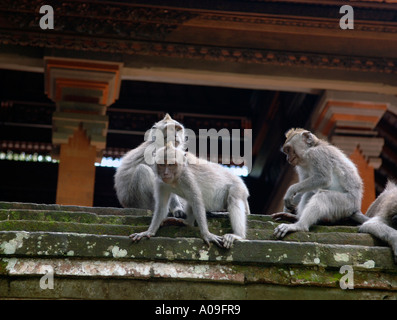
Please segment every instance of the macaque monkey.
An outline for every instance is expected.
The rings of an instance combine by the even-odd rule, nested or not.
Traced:
[[[148,163],[145,158],[145,153],[150,155],[153,149],[164,147],[168,141],[174,141],[176,146],[183,145],[185,141],[185,134],[183,125],[171,118],[168,113],[162,120],[154,124],[150,130],[148,136],[145,136],[145,142],[136,148],[130,151],[122,158],[121,163],[116,172],[115,177],[115,187],[117,196],[120,203],[123,207],[139,208],[153,210],[154,208],[154,191],[155,175],[153,171],[153,163]],[[170,211],[176,216],[183,216],[183,206],[177,196],[171,194],[169,206]],[[157,141],[156,138],[162,138],[161,141]]]
[[[286,134],[286,139],[282,151],[286,154],[288,162],[295,167],[299,177],[299,182],[290,186],[284,197],[284,212],[273,214],[272,217],[277,220],[286,219],[293,219],[297,222],[290,224],[281,224],[276,228],[274,233],[277,238],[283,238],[288,232],[301,231],[308,231],[311,226],[321,221],[326,222],[335,222],[341,219],[349,217],[362,224],[366,219],[360,210],[363,190],[362,181],[354,164],[341,150],[325,141],[319,139],[309,131],[302,129],[290,129]],[[296,209],[297,215],[291,214]]]
[[[155,234],[167,215],[166,205],[171,194],[175,194],[186,200],[187,204],[185,212],[188,217],[183,221],[188,225],[193,225],[196,220],[203,239],[208,244],[212,242],[221,247],[230,248],[235,240],[244,239],[246,235],[246,215],[250,213],[247,199],[249,194],[244,182],[239,178],[220,165],[196,157],[190,153],[185,153],[181,148],[176,148],[169,142],[165,148],[157,150],[156,157],[156,172],[157,178],[155,188],[155,211],[150,226],[147,231],[130,235],[133,241],[137,241],[144,237],[149,238]],[[206,215],[206,211],[219,211],[227,208],[234,234],[226,234],[222,237],[209,232]]]
[[[367,211],[366,215],[369,219],[360,227],[359,232],[369,233],[386,242],[390,245],[393,251],[395,261],[397,264],[397,231],[391,227],[393,218],[397,216],[397,186],[395,182],[389,181],[388,182],[385,189],[370,206]]]

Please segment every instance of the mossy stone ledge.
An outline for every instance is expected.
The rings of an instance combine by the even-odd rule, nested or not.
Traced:
[[[283,240],[274,239],[273,232],[278,223],[271,220],[269,216],[252,214],[248,218],[247,240],[235,242],[232,248],[228,250],[213,245],[205,246],[197,227],[162,226],[156,236],[133,243],[127,235],[146,230],[151,220],[151,212],[139,209],[99,208],[0,202],[0,298],[85,299],[397,299],[397,268],[390,248],[370,235],[358,233],[358,227],[349,225],[327,226],[315,226],[308,232],[298,232],[287,235]],[[208,214],[209,227],[212,232],[221,235],[232,231],[227,213]],[[346,265],[353,272],[354,290],[341,290],[340,280],[346,274],[340,270]],[[40,280],[46,273],[52,269],[54,277],[54,289],[44,289],[40,288]]]

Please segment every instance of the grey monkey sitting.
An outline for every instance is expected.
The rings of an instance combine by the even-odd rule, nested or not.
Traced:
[[[369,219],[360,227],[359,232],[368,233],[373,235],[389,244],[393,251],[395,261],[397,264],[397,231],[391,227],[393,218],[397,216],[397,186],[395,182],[389,181],[388,182],[384,190],[371,205],[368,209],[366,215]]]
[[[274,233],[277,238],[283,238],[288,232],[299,231],[308,231],[311,226],[321,221],[335,222],[341,219],[350,217],[357,222],[362,223],[367,219],[361,212],[361,205],[363,189],[362,181],[354,164],[341,150],[325,141],[318,138],[309,131],[302,129],[290,129],[286,134],[286,140],[282,150],[287,156],[287,161],[296,168],[299,178],[299,182],[290,186],[284,197],[284,212],[273,214],[273,219],[292,219],[298,222],[291,224],[281,224],[276,228]],[[297,215],[291,214],[296,209]]]
[[[187,201],[186,211],[187,219],[183,220],[185,224],[192,225],[196,219],[203,239],[208,245],[211,241],[221,247],[230,248],[234,241],[244,239],[246,235],[246,215],[250,213],[248,202],[248,190],[241,178],[236,176],[220,165],[198,158],[190,153],[186,153],[179,148],[176,148],[169,142],[166,147],[158,150],[156,154],[156,172],[157,178],[155,186],[155,209],[151,223],[147,231],[130,235],[133,241],[137,241],[144,237],[154,236],[161,224],[167,218],[165,207],[171,194],[176,194]],[[227,208],[231,222],[233,233],[227,234],[222,237],[209,232],[206,216],[206,211],[219,211]]]
[[[130,151],[122,158],[120,167],[118,167],[114,177],[116,194],[120,203],[123,207],[138,208],[154,210],[154,187],[155,175],[153,171],[153,163],[148,163],[145,159],[145,154],[150,153],[157,148],[163,147],[168,141],[174,141],[176,145],[183,145],[185,141],[185,135],[184,126],[180,123],[171,118],[168,113],[162,120],[154,124],[144,142],[136,148]],[[177,217],[184,215],[183,205],[176,195],[171,195],[169,205],[170,211]],[[164,141],[159,141],[155,138],[163,138]]]

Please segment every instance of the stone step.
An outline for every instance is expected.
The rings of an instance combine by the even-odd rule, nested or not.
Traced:
[[[39,231],[48,232],[58,232],[88,234],[105,235],[113,235],[128,236],[132,233],[145,231],[148,227],[143,220],[135,219],[135,224],[131,225],[87,223],[75,222],[51,221],[29,220],[6,220],[0,221],[0,231],[22,231],[35,232]],[[378,241],[368,234],[363,234],[340,232],[299,232],[288,234],[282,241],[307,242],[312,242],[334,244],[343,244],[373,246],[378,245],[384,245],[382,242]],[[196,238],[201,238],[200,232],[198,227],[181,226],[165,226],[160,228],[156,235],[158,237],[166,237],[173,238],[182,237],[187,238],[191,237]],[[258,225],[258,221],[249,221],[254,222],[253,227],[247,230],[247,239],[252,240],[276,240],[273,234],[274,228],[271,224],[264,225],[265,223]],[[225,223],[222,226],[217,219],[209,218],[209,228],[212,233],[221,235],[232,232],[231,226]],[[148,217],[140,217],[143,219]]]
[[[125,215],[98,215],[95,213],[79,211],[38,210],[26,209],[0,209],[0,220],[26,220],[37,221],[60,222],[90,223],[101,224],[112,224],[134,226],[149,226],[151,221],[151,216]],[[280,223],[272,221],[271,216],[261,215],[250,215],[246,218],[248,219],[247,229],[273,229]],[[230,228],[230,221],[227,213],[208,213],[208,222],[212,227],[217,229],[226,228]],[[339,232],[356,233],[359,228],[351,226],[314,226],[311,231],[314,232]]]
[[[145,216],[149,216],[152,214],[151,210],[131,208],[125,208],[103,207],[95,207],[73,206],[68,205],[46,204],[25,203],[15,202],[0,202],[0,209],[21,209],[34,210],[57,211],[64,211],[81,212],[85,212],[94,213],[98,215],[126,215],[128,216],[132,215]]]
[[[149,226],[152,217],[144,215],[142,216],[136,214],[130,215],[107,215],[103,214],[99,215],[94,212],[74,211],[27,209],[0,209],[0,220],[32,220],[36,221],[63,222],[91,223],[102,224],[113,224],[135,226]],[[248,224],[248,229],[274,229],[279,223],[272,220],[270,216],[266,215],[252,215],[247,216]],[[215,228],[230,228],[230,221],[227,213],[207,213],[208,223]],[[341,225],[333,226],[320,226],[313,226],[311,231],[316,232],[336,232],[357,233],[358,227]]]
[[[150,211],[137,209],[99,208],[18,203],[0,202],[0,231],[61,232],[83,234],[112,235],[127,236],[135,232],[146,231],[152,219]],[[327,243],[331,244],[343,244],[373,246],[384,246],[384,243],[367,234],[359,234],[357,227],[346,225],[327,226],[320,225],[311,227],[310,232],[300,232],[288,234],[282,241]],[[247,239],[254,240],[276,240],[272,234],[279,223],[272,220],[270,216],[252,214],[247,217]],[[221,235],[232,232],[228,213],[221,212],[207,214],[210,232]],[[156,236],[173,238],[180,237],[186,237],[201,238],[198,227],[176,226],[163,226],[158,232]]]
[[[0,209],[0,220],[26,220],[37,221],[60,222],[90,223],[105,224],[138,225],[149,225],[151,220],[151,216],[127,215],[98,215],[95,213],[79,211],[70,211],[48,210],[17,209]]]
[[[0,231],[0,254],[3,258],[22,257],[52,258],[63,257],[106,259],[111,258],[158,261],[193,262],[207,262],[264,265],[270,264],[277,265],[304,265],[308,267],[320,266],[338,268],[344,265],[349,265],[358,270],[374,271],[379,269],[392,271],[396,271],[391,249],[383,247],[378,247],[326,244],[309,242],[303,243],[284,241],[256,240],[234,242],[232,249],[223,249],[214,245],[206,246],[201,239],[189,238],[154,237],[150,239],[144,239],[134,244],[128,237],[107,235],[107,236],[83,234],[48,232]]]

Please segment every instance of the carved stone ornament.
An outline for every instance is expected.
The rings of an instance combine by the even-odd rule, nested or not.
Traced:
[[[2,24],[0,30],[0,44],[107,53],[114,54],[153,56],[225,62],[232,62],[281,66],[373,72],[392,74],[397,73],[397,58],[375,58],[359,56],[288,52],[263,49],[239,48],[168,42],[166,37],[183,25],[194,19],[213,21],[225,19],[230,22],[317,28],[338,28],[337,23],[328,19],[306,19],[263,16],[240,15],[203,12],[194,10],[144,6],[142,5],[119,3],[60,1],[47,1],[46,4],[54,4],[54,14],[57,18],[54,24],[54,30],[41,30],[39,26],[41,0],[24,0],[18,1],[0,0],[0,20]],[[397,25],[374,23],[366,24],[358,22],[354,26],[362,31],[373,31],[397,34]]]

